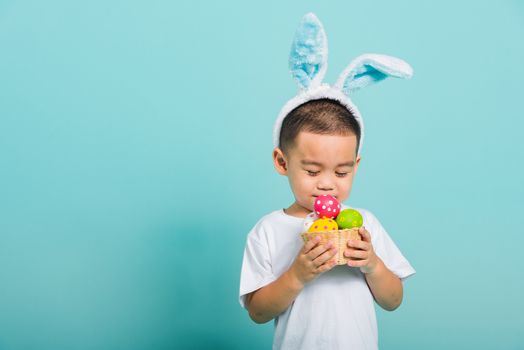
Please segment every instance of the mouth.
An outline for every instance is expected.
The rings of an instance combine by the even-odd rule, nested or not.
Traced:
[[[338,196],[336,195],[332,195],[331,193],[331,197],[332,196],[336,199],[338,200]],[[312,197],[316,198],[320,195],[312,195]]]

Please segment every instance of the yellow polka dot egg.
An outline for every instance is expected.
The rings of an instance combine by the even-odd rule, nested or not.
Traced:
[[[338,230],[338,226],[335,220],[330,218],[324,218],[318,219],[312,223],[308,230],[308,232],[320,232],[327,231]]]

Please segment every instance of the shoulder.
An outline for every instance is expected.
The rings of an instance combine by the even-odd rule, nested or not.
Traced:
[[[257,241],[263,240],[265,238],[274,231],[274,227],[276,227],[281,219],[281,210],[275,210],[261,217],[252,228],[248,234],[248,239],[253,239]]]
[[[282,220],[281,210],[275,210],[262,216],[256,223],[253,228],[254,229],[260,230],[274,225],[279,223],[278,222]]]

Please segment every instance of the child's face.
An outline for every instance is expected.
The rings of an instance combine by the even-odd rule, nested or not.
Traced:
[[[347,199],[350,193],[353,179],[360,161],[360,157],[356,157],[357,140],[355,135],[340,136],[315,134],[307,132],[300,132],[297,136],[294,147],[284,155],[279,148],[275,148],[273,155],[274,162],[277,172],[288,177],[290,185],[295,197],[295,202],[293,206],[293,212],[299,216],[304,216],[313,210],[314,201],[317,196],[324,194],[332,195],[341,202]]]

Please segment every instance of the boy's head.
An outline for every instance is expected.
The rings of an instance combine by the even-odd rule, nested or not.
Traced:
[[[276,147],[273,152],[274,164],[277,172],[288,177],[295,199],[294,209],[300,216],[313,210],[313,205],[316,197],[323,194],[328,194],[332,195],[342,202],[349,196],[353,179],[360,161],[358,154],[358,147],[360,136],[360,127],[349,110],[338,102],[330,99],[318,99],[309,101],[292,110],[283,120],[279,142],[280,147]]]
[[[300,105],[291,111],[283,120],[279,138],[279,147],[285,154],[294,147],[296,138],[300,131],[316,134],[344,136],[354,134],[357,140],[357,146],[355,149],[355,155],[358,154],[358,145],[360,140],[361,132],[360,127],[352,113],[345,106],[341,105],[338,101],[326,98],[323,98],[309,101]]]
[[[411,66],[402,60],[395,57],[376,54],[364,54],[353,60],[342,72],[333,86],[323,83],[327,68],[327,60],[328,54],[327,39],[323,26],[313,13],[308,13],[303,17],[295,34],[290,51],[289,62],[290,71],[299,88],[299,93],[285,104],[279,114],[273,128],[273,143],[275,147],[273,154],[274,164],[279,173],[288,177],[296,199],[295,207],[301,215],[306,211],[312,211],[314,198],[320,194],[332,194],[341,201],[345,200],[349,194],[353,177],[359,164],[364,134],[364,124],[359,111],[349,97],[352,92],[391,77],[409,79],[413,73]]]

